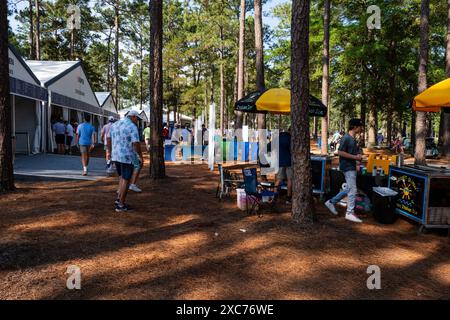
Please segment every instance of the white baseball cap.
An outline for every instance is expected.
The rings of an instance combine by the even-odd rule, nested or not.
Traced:
[[[127,117],[130,117],[135,116],[141,120],[143,119],[141,115],[135,110],[132,110],[127,113]]]

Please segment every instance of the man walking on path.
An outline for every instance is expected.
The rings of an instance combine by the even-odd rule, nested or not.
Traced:
[[[77,144],[79,147],[81,154],[81,158],[83,167],[83,171],[82,175],[85,176],[88,174],[89,156],[95,145],[96,141],[96,136],[94,127],[89,123],[90,119],[90,115],[86,113],[85,117],[84,122],[77,127]]]
[[[106,162],[107,164],[107,173],[110,174],[112,173],[112,167],[111,154],[107,145],[107,137],[109,133],[110,129],[112,125],[115,121],[114,117],[110,116],[106,125],[104,125],[101,131],[101,140],[104,146]]]
[[[74,134],[74,130],[70,122],[66,121],[64,123],[66,127],[66,147],[65,154],[72,154],[71,147],[72,142]]]
[[[140,162],[143,163],[143,157],[140,145],[139,133],[137,126],[138,120],[142,120],[142,119],[138,112],[132,109],[123,120],[118,121],[112,125],[107,137],[108,147],[111,153],[111,160],[115,163],[118,174],[120,178],[119,183],[119,191],[118,198],[115,202],[115,208],[116,212],[125,212],[133,209],[125,203],[126,198],[132,176],[134,170],[133,159],[136,153]]]
[[[327,207],[335,216],[338,213],[334,205],[346,196],[348,197],[347,204],[347,210],[345,218],[350,221],[360,223],[363,221],[354,214],[356,195],[357,191],[356,180],[357,173],[356,166],[356,161],[362,161],[362,156],[356,140],[356,135],[362,132],[363,125],[360,119],[351,119],[349,123],[349,130],[347,134],[345,134],[341,141],[338,151],[339,159],[339,168],[344,173],[346,182],[346,189],[337,194],[336,196],[324,203]]]
[[[145,143],[148,154],[150,151],[150,143],[151,135],[150,124],[148,124],[144,130],[143,132],[144,138]]]
[[[58,118],[57,122],[53,124],[52,128],[55,134],[55,139],[57,146],[57,153],[60,154],[64,154],[65,152],[65,141],[66,127],[63,122],[61,118]]]

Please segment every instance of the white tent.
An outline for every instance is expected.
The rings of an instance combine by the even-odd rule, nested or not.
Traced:
[[[103,124],[103,112],[93,91],[83,67],[80,61],[47,61],[27,60],[26,63],[40,81],[41,85],[48,89],[48,99],[46,111],[47,122],[46,123],[50,146],[50,150],[54,149],[55,144],[51,127],[52,120],[56,117],[61,117],[66,121],[74,120],[79,122],[83,119],[82,112],[87,113],[91,115],[91,122],[98,132]]]
[[[108,118],[112,116],[115,119],[120,119],[120,115],[118,114],[115,102],[111,93],[112,92],[95,92],[95,95],[103,112],[102,125],[102,126],[108,123]],[[98,130],[98,141],[101,141],[101,130]]]
[[[45,150],[45,140],[43,137],[42,125],[44,121],[43,116],[42,108],[48,97],[46,89],[41,86],[39,81],[13,46],[9,45],[8,55],[9,59],[10,88],[12,112],[12,131],[15,138],[15,152],[23,151],[37,153]]]
[[[117,119],[119,119],[120,115],[118,114],[116,105],[112,95],[111,92],[95,92],[95,95],[101,108],[102,108],[103,112],[105,118],[112,116]]]

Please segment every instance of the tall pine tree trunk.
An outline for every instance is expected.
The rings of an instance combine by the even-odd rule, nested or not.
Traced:
[[[163,17],[162,0],[150,0],[150,17],[151,21],[150,40],[150,63],[149,72],[150,84],[151,106],[151,118],[150,116],[151,136],[150,165],[150,177],[155,180],[165,178],[164,148],[163,143],[162,128],[163,114],[163,68],[162,63],[163,31],[162,27],[163,23]]]
[[[312,189],[312,177],[310,157],[309,105],[309,22],[310,0],[293,0],[292,8],[291,51],[291,111],[292,133],[292,157],[293,179],[292,210],[292,215],[295,220],[307,224],[312,224],[314,220]]]
[[[369,114],[368,125],[369,123],[368,130],[368,147],[372,147],[375,146],[376,142],[377,124],[377,116],[376,103],[373,98],[370,102],[369,110]]]
[[[36,47],[35,54],[35,58],[40,61],[41,57],[40,38],[40,2],[39,0],[35,0],[35,6],[36,16],[35,20],[36,25],[35,36],[35,49]]]
[[[119,42],[120,32],[120,11],[119,13],[120,0],[116,0],[114,7],[114,24],[115,32],[114,65],[114,79],[113,96],[117,106],[119,107],[120,103],[119,102],[119,46],[120,40]]]
[[[140,37],[140,108],[142,111],[143,105],[143,66],[144,61],[143,50],[143,44],[142,37]]]
[[[255,17],[254,21],[255,31],[255,36],[256,66],[256,84],[257,90],[261,92],[265,90],[264,63],[264,55],[263,38],[262,9],[262,5],[261,0],[254,0],[254,5]],[[257,129],[266,129],[266,114],[257,114]]]
[[[240,12],[239,41],[238,64],[238,73],[237,77],[238,81],[237,100],[243,98],[244,94],[244,62],[245,40],[245,26],[246,4],[246,0],[241,0],[240,5]],[[235,111],[235,129],[241,129],[243,122],[243,113],[239,111]]]
[[[443,156],[450,156],[450,112],[444,113],[443,111],[441,114],[441,122],[442,132],[440,136],[442,139],[442,149],[441,151]],[[448,13],[447,27],[446,60],[446,73],[448,78],[450,78],[450,0],[448,0],[448,5],[447,9]]]
[[[9,67],[8,44],[8,32],[0,32],[0,79],[3,79],[0,82],[0,192],[14,190],[14,179],[12,157],[13,159],[12,150],[11,113],[9,79]],[[0,30],[8,30],[7,9],[7,1],[0,1]]]
[[[329,53],[330,31],[330,13],[331,9],[330,0],[324,0],[324,28],[323,51],[322,61],[323,65],[322,86],[322,103],[329,108],[328,102],[329,100],[329,64],[330,58]],[[321,123],[321,153],[325,155],[328,153],[328,116],[329,112],[327,112],[327,116],[322,118]]]
[[[224,69],[224,50],[223,43],[224,39],[223,30],[223,26],[220,26],[220,37],[221,41],[220,50],[219,55],[220,53],[220,131],[222,136],[224,136],[224,123],[225,103],[225,90]]]
[[[421,0],[421,8],[420,31],[420,39],[419,62],[418,89],[419,94],[427,88],[427,74],[428,54],[428,50],[429,42],[428,44],[429,22],[429,0]],[[422,165],[426,165],[426,151],[425,138],[427,129],[426,116],[426,112],[416,112],[415,133],[416,140],[414,157],[415,159],[415,164]]]
[[[364,70],[361,77],[361,104],[360,115],[362,123],[364,126],[362,133],[361,132],[362,138],[362,147],[366,147],[366,128],[367,130],[366,122],[367,102],[366,88],[365,75]]]
[[[107,91],[110,92],[112,88],[111,81],[111,42],[112,32],[112,28],[110,28],[107,42]],[[114,99],[115,101],[115,97],[113,97]]]
[[[33,7],[33,0],[29,0],[29,18],[30,28],[29,32],[30,40],[30,45],[29,56],[31,60],[34,60],[35,58],[35,47],[34,28],[34,21],[33,16],[34,18]]]

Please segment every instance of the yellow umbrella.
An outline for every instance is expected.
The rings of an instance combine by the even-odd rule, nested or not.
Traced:
[[[439,112],[442,107],[450,107],[450,78],[433,85],[415,97],[413,103],[413,107],[415,111],[435,112]]]
[[[290,114],[291,95],[290,90],[283,88],[273,88],[275,89],[270,89],[265,92],[256,102],[257,109],[261,111],[265,111],[273,113],[279,113],[284,114],[282,113]]]

